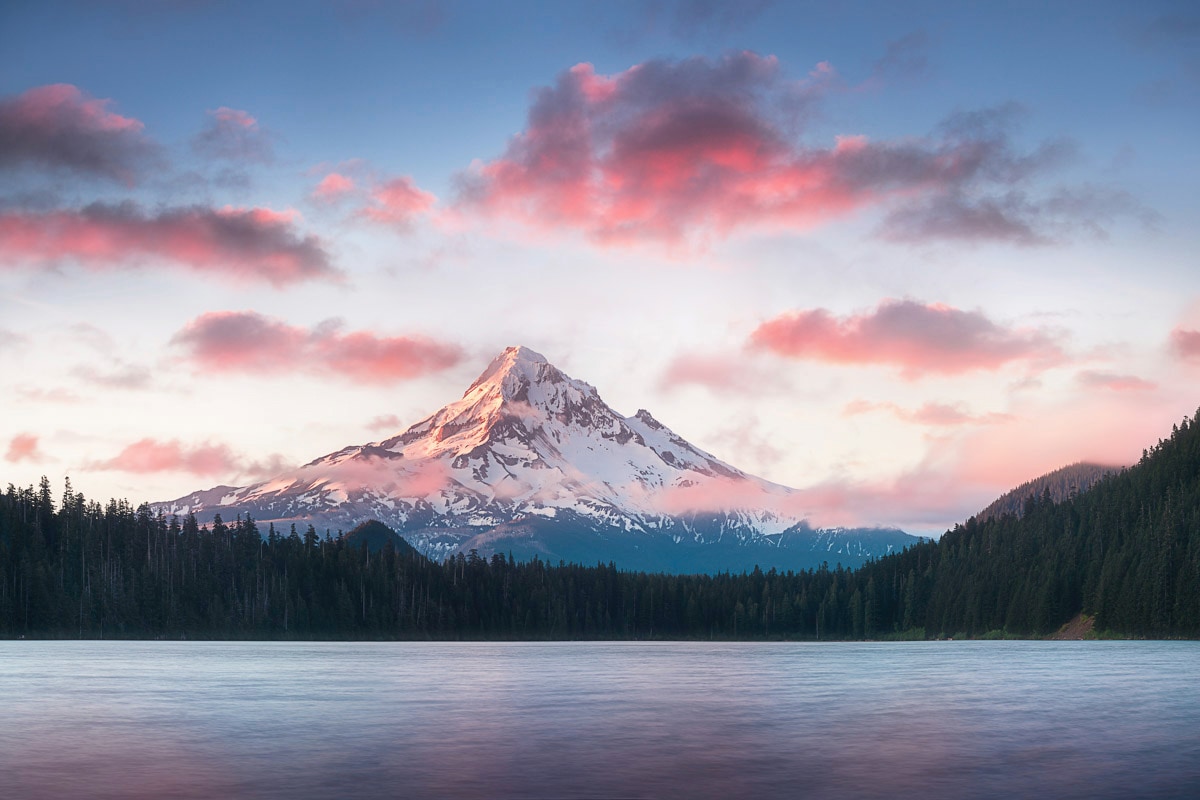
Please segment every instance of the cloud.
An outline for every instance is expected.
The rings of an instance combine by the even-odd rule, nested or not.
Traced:
[[[12,463],[18,463],[23,461],[36,462],[45,460],[45,456],[39,449],[39,438],[33,434],[23,433],[16,435],[11,439],[5,456],[5,460]]]
[[[402,422],[398,416],[393,414],[375,416],[368,422],[366,427],[370,430],[376,432],[381,431],[390,432],[395,431],[400,429]]]
[[[207,112],[208,118],[203,128],[192,140],[192,147],[198,153],[210,158],[231,161],[268,164],[275,160],[271,134],[259,126],[257,119],[245,111],[225,107],[221,107]]]
[[[964,520],[996,497],[999,492],[996,488],[958,480],[936,468],[922,465],[890,479],[865,481],[842,478],[832,478],[799,491],[796,504],[814,525],[840,525],[851,526],[874,525],[895,525],[910,531],[934,532]]]
[[[16,394],[28,401],[39,404],[46,403],[58,403],[71,404],[81,402],[83,398],[68,390],[61,388],[43,389],[39,387],[21,386],[15,388]]]
[[[88,383],[107,388],[138,390],[148,388],[151,384],[154,374],[146,367],[132,364],[118,363],[108,370],[102,370],[90,365],[82,365],[73,369],[73,374]]]
[[[726,354],[716,353],[683,353],[671,359],[658,383],[661,389],[669,391],[688,385],[702,386],[714,392],[757,395],[766,389],[778,387],[781,382],[777,373],[765,371],[745,353]]]
[[[740,30],[775,4],[775,0],[741,0],[735,3],[724,0],[647,0],[641,4],[647,28],[655,28],[660,19],[665,21],[667,28],[676,36],[689,41],[702,36]]]
[[[0,351],[11,348],[16,348],[24,344],[28,341],[27,337],[11,330],[0,328]]]
[[[922,30],[911,32],[900,38],[888,42],[883,56],[874,63],[871,76],[881,79],[909,79],[923,76],[929,69],[928,54],[931,43],[930,35]]]
[[[436,196],[422,189],[408,176],[390,177],[383,175],[362,159],[354,159],[340,163],[332,171],[326,163],[313,168],[310,172],[326,174],[309,195],[309,199],[321,205],[331,206],[353,198],[358,206],[355,215],[358,219],[404,231],[409,229],[417,217],[432,212],[437,201]]]
[[[847,404],[843,409],[843,416],[853,416],[876,412],[886,412],[903,421],[927,426],[950,427],[966,425],[993,424],[1012,420],[1012,415],[994,412],[980,415],[971,414],[958,405],[928,402],[915,409],[907,409],[890,402],[872,402],[864,400],[858,400]]]
[[[160,149],[143,134],[143,124],[138,120],[120,115],[110,110],[111,100],[91,98],[71,84],[55,84],[32,88],[17,96],[0,99],[0,168],[28,167],[57,169],[132,185],[151,167],[160,161]]]
[[[707,437],[708,441],[720,448],[720,452],[730,454],[735,462],[742,465],[750,465],[752,472],[759,472],[766,468],[773,467],[781,462],[787,452],[776,444],[777,440],[770,430],[765,431],[756,415],[750,414],[739,418],[730,426],[716,431]]]
[[[310,194],[310,199],[324,203],[335,203],[354,193],[356,186],[352,178],[336,172],[331,172],[320,181]]]
[[[787,357],[855,365],[878,364],[898,367],[906,379],[932,373],[955,374],[976,370],[994,370],[1014,362],[1024,362],[1036,367],[1059,362],[1064,356],[1054,336],[1042,329],[1009,329],[990,320],[980,311],[965,311],[941,304],[925,304],[910,300],[885,300],[875,310],[840,318],[823,309],[792,311],[763,323],[750,336],[749,347]]]
[[[1178,357],[1185,360],[1200,360],[1200,330],[1195,330],[1177,327],[1170,333],[1170,342],[1173,353]]]
[[[453,367],[463,359],[463,351],[457,346],[419,336],[405,337],[381,337],[366,331],[342,333],[339,322],[329,321],[311,329],[294,326],[251,311],[206,313],[193,320],[172,338],[172,343],[185,349],[189,359],[203,369],[247,372],[259,374],[298,372],[341,376],[358,383],[381,384],[411,379]]]
[[[1022,245],[1046,245],[1081,231],[1098,238],[1104,238],[1108,227],[1120,217],[1133,217],[1149,228],[1160,218],[1156,213],[1142,206],[1129,193],[1098,186],[1085,185],[1069,189],[1060,189],[1044,197],[1034,199],[1022,191],[1014,190],[988,196],[973,196],[961,191],[951,192],[893,210],[884,220],[881,229],[882,236],[893,241],[920,242],[935,239],[967,241],[1002,241]]]
[[[359,212],[362,217],[370,221],[405,229],[410,225],[414,218],[431,210],[437,199],[434,195],[419,188],[407,177],[400,177],[381,182],[371,190],[369,203]]]
[[[190,446],[176,439],[162,441],[148,436],[123,448],[117,455],[105,460],[88,462],[87,469],[102,471],[118,471],[136,474],[149,474],[165,472],[180,472],[198,476],[217,477],[228,480],[236,476],[242,476],[257,480],[278,474],[289,466],[277,453],[262,461],[248,460],[238,455],[226,444],[212,442]]]
[[[1124,197],[1064,188],[1057,196],[1033,196],[1034,181],[1072,157],[1075,145],[1065,140],[1050,141],[1026,153],[1014,145],[1011,132],[1022,112],[1014,105],[953,115],[928,136],[876,141],[861,135],[838,136],[832,146],[806,146],[798,138],[807,114],[826,93],[845,88],[833,67],[823,61],[802,80],[786,80],[775,58],[737,51],[719,59],[651,60],[612,75],[597,74],[591,64],[577,64],[535,95],[524,130],[512,138],[499,158],[476,163],[459,176],[455,209],[494,218],[512,218],[540,231],[576,230],[600,244],[619,245],[651,240],[672,245],[700,244],[744,229],[803,230],[876,206],[892,212],[882,232],[893,239],[941,237],[1044,242],[1077,217],[1097,227],[1112,215],[1129,211]],[[917,48],[919,40],[897,45],[896,58]]]
[[[249,281],[266,281],[278,287],[311,279],[335,279],[339,277],[318,237],[299,233],[295,225],[296,214],[263,208],[212,208],[197,206],[166,208],[149,213],[131,202],[116,204],[93,203],[81,209],[44,212],[0,212],[0,255],[11,264],[22,262],[51,266],[66,258],[91,269],[119,269],[164,260],[202,272]]]
[[[127,446],[115,456],[107,460],[89,463],[88,468],[94,470],[112,470],[140,474],[164,472],[184,472],[200,476],[229,475],[240,471],[240,461],[225,444],[207,444],[196,446],[187,446],[176,440],[162,441],[151,438],[144,438]]]
[[[1157,384],[1135,376],[1098,371],[1086,370],[1078,373],[1075,378],[1081,385],[1087,388],[1124,392],[1129,391],[1149,391],[1157,388]]]

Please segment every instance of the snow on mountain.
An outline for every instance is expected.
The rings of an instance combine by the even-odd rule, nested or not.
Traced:
[[[886,538],[864,554],[861,538],[836,531],[813,532],[795,512],[799,498],[794,490],[748,475],[687,442],[643,410],[625,418],[606,405],[593,386],[565,375],[538,353],[524,347],[510,347],[498,356],[460,398],[391,438],[339,450],[259,484],[241,488],[218,487],[157,506],[166,513],[195,513],[201,520],[247,512],[261,523],[313,522],[320,528],[349,528],[372,517],[394,527],[419,548],[438,555],[473,545],[483,552],[506,548],[551,557],[570,551],[573,560],[620,551],[629,563],[658,563],[648,553],[667,544],[736,544],[779,549],[780,544],[802,538],[810,550],[865,558],[917,540],[895,531],[879,531],[866,538]]]

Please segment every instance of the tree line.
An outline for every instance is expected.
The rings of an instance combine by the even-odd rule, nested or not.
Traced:
[[[1125,636],[1200,637],[1200,425],[1186,418],[1133,467],[1107,476],[1085,493],[1058,503],[1047,493],[1027,500],[1021,513],[965,522],[933,542],[922,543],[850,571],[837,566],[797,572],[755,569],[743,574],[673,575],[621,571],[615,563],[588,566],[467,553],[438,562],[428,560],[398,538],[377,550],[355,535],[269,525],[265,531],[247,516],[200,526],[194,517],[166,517],[122,500],[88,501],[68,484],[57,503],[47,478],[38,487],[8,488],[0,498],[0,637],[296,639],[685,639],[839,639],[1050,634],[1079,613],[1093,614],[1098,629]]]

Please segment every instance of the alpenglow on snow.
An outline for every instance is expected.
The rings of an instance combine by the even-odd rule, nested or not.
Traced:
[[[853,566],[919,540],[894,529],[813,529],[798,515],[799,492],[740,471],[679,437],[644,410],[626,418],[605,404],[593,386],[565,375],[542,356],[526,347],[510,347],[498,356],[460,398],[389,439],[342,449],[258,484],[240,488],[220,486],[155,506],[166,514],[195,514],[200,521],[250,514],[264,531],[268,524],[311,523],[321,530],[349,530],[367,518],[381,520],[426,554],[437,557],[473,549],[486,556],[494,552],[579,563],[614,562],[621,568],[677,572],[812,567],[824,562]]]

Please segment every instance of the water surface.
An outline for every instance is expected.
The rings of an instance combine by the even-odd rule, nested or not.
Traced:
[[[1200,642],[733,643],[261,643],[0,641],[0,797],[197,797],[305,798],[364,797],[1010,797],[1194,797],[1200,794]]]

